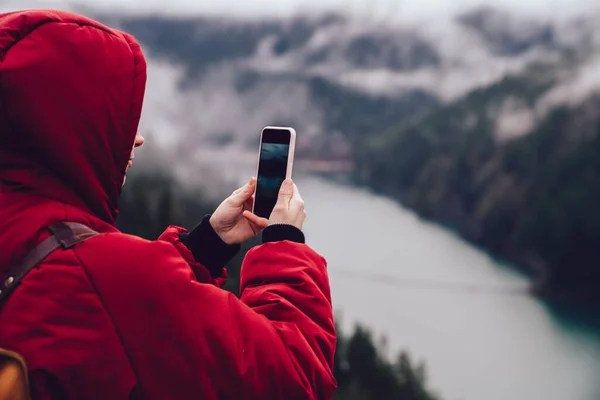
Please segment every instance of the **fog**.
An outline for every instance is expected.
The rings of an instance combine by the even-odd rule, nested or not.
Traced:
[[[62,8],[86,6],[108,11],[117,10],[130,13],[159,13],[165,15],[188,15],[192,13],[198,13],[218,15],[234,15],[240,17],[289,16],[293,14],[328,11],[338,12],[343,11],[369,19],[384,21],[392,19],[409,20],[427,20],[437,16],[441,18],[481,5],[494,6],[511,9],[516,12],[553,19],[562,19],[598,8],[597,2],[590,0],[493,0],[489,1],[477,0],[318,0],[255,0],[251,1],[239,0],[200,1],[194,0],[73,0],[9,0],[2,2],[12,7],[55,7]]]
[[[185,164],[188,171],[208,168],[208,173],[187,175],[187,180],[220,181],[219,167],[205,161],[226,143],[228,150],[253,147],[262,126],[282,122],[295,126],[305,141],[326,132],[325,111],[313,102],[306,82],[313,77],[320,77],[368,96],[396,98],[417,89],[432,93],[444,102],[454,101],[473,89],[492,84],[508,74],[520,74],[534,61],[555,63],[561,75],[559,83],[534,109],[511,100],[498,109],[497,138],[502,141],[528,133],[538,119],[553,107],[564,103],[573,104],[584,100],[600,87],[600,66],[597,57],[585,57],[575,66],[560,66],[563,47],[573,48],[582,53],[597,53],[600,46],[600,30],[596,24],[600,10],[596,2],[584,0],[538,0],[532,1],[498,0],[484,3],[499,8],[484,18],[483,29],[473,30],[458,21],[457,16],[484,2],[475,0],[452,1],[434,0],[393,0],[341,2],[337,0],[273,1],[262,0],[253,2],[225,0],[219,2],[174,0],[168,2],[132,0],[85,1],[11,0],[0,3],[0,8],[5,11],[26,8],[59,8],[77,11],[93,10],[113,15],[158,13],[165,15],[217,14],[251,19],[328,11],[345,12],[352,17],[337,23],[316,27],[308,43],[283,55],[273,53],[274,37],[265,37],[252,56],[239,60],[210,65],[202,77],[181,87],[185,68],[166,58],[148,56],[148,84],[141,128],[158,150],[141,152],[139,163],[153,163],[160,160],[172,167]],[[386,51],[381,52],[381,60],[371,60],[375,66],[359,68],[350,64],[344,55],[350,42],[361,35],[386,38],[401,54],[409,53],[414,41],[422,40],[433,47],[441,59],[438,64],[406,69],[386,68]],[[546,29],[552,29],[555,42],[552,46],[534,45],[521,52],[507,54],[496,50],[488,39],[497,37],[526,42]],[[258,72],[262,79],[242,92],[237,86],[240,76],[248,71]],[[326,49],[328,57],[326,62],[308,66],[305,60],[318,49]]]

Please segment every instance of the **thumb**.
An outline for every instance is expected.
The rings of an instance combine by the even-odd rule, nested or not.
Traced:
[[[288,206],[292,197],[294,193],[293,183],[291,179],[285,179],[282,184],[280,188],[278,197],[277,204],[282,205]]]
[[[236,205],[242,205],[251,197],[254,192],[256,182],[256,178],[252,178],[248,183],[239,189],[234,192],[231,198]]]

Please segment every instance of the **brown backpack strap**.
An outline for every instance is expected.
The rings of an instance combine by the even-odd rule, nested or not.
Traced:
[[[38,246],[28,253],[21,263],[10,269],[4,280],[0,285],[0,305],[2,305],[30,271],[42,262],[47,256],[60,247],[64,249],[69,249],[82,242],[88,239],[99,235],[99,233],[82,224],[70,222],[59,222],[48,227],[53,234],[38,245]]]

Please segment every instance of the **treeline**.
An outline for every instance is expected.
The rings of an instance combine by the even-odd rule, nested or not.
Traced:
[[[579,106],[558,108],[536,122],[536,126],[528,134],[511,138],[498,138],[497,133],[499,119],[507,117],[498,111],[509,101],[533,112],[538,101],[555,84],[550,73],[541,69],[528,76],[509,77],[489,87],[477,90],[456,102],[392,128],[356,148],[359,175],[364,182],[376,190],[394,197],[426,218],[438,221],[496,254],[526,268],[535,277],[537,293],[562,301],[575,302],[600,310],[600,245],[600,206],[600,97],[592,97]]]
[[[436,396],[430,393],[426,386],[425,369],[423,365],[416,365],[405,351],[400,353],[395,360],[390,361],[382,348],[378,347],[370,331],[358,325],[352,334],[344,335],[338,327],[338,339],[335,357],[335,374],[339,388],[334,398],[338,400],[437,400]],[[166,173],[133,173],[128,178],[120,202],[120,212],[117,225],[122,231],[150,239],[156,239],[168,225],[178,225],[190,229],[206,215],[215,209],[216,205],[203,200],[202,194],[178,184]],[[245,253],[250,247],[260,244],[257,238],[243,245],[242,251],[228,266],[229,277],[226,289],[238,296],[240,267]]]

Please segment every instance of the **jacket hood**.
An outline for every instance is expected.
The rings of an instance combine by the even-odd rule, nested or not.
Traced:
[[[33,10],[0,15],[0,193],[25,193],[57,200],[89,212],[114,226],[118,211],[118,199],[141,115],[146,79],[146,63],[140,47],[133,37],[76,14],[61,11]]]

